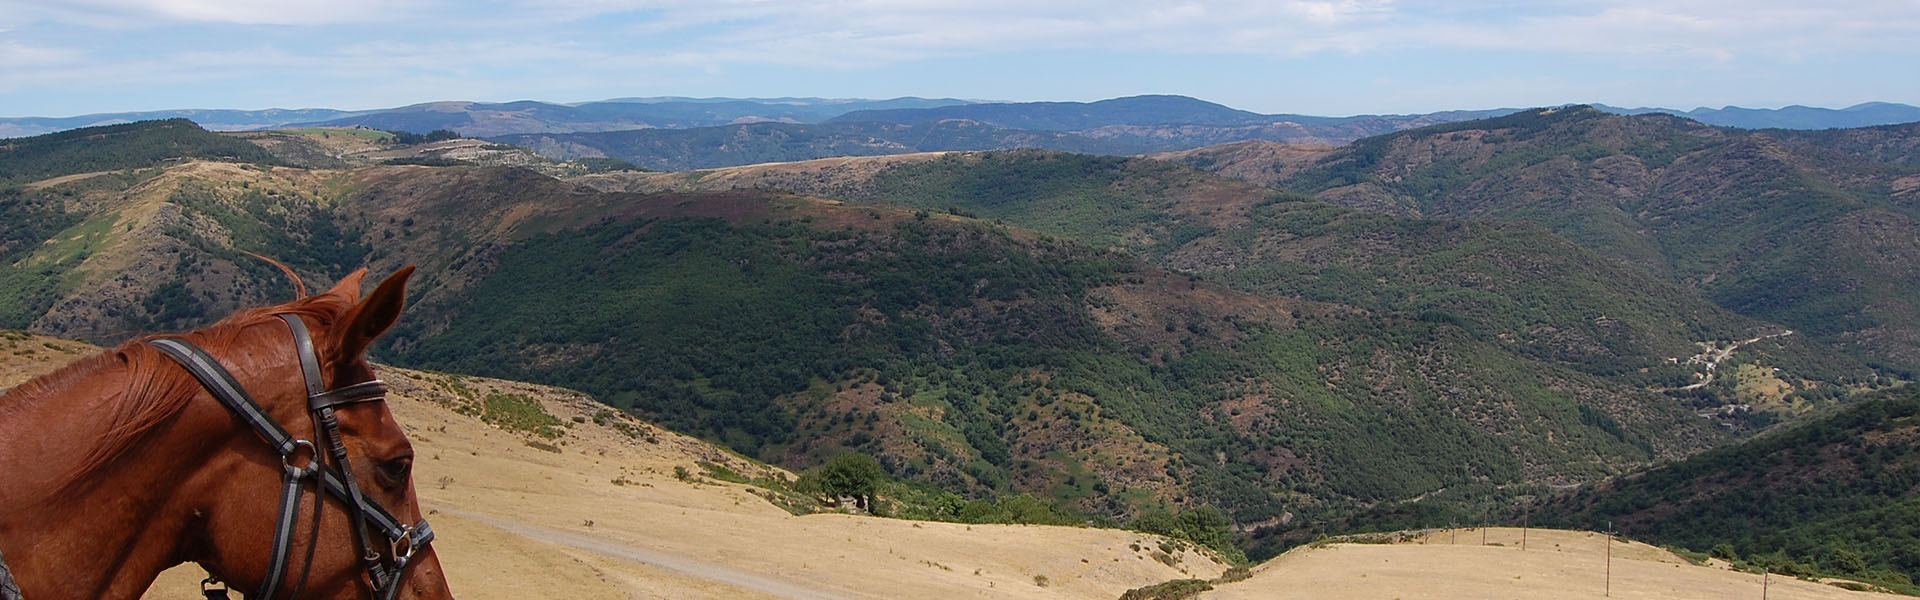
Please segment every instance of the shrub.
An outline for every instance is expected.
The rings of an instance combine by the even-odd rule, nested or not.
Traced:
[[[1164,582],[1159,584],[1129,590],[1121,596],[1119,600],[1183,600],[1194,597],[1203,592],[1213,590],[1212,585],[1208,581],[1197,579],[1185,579]]]

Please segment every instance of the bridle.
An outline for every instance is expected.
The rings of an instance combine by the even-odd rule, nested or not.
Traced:
[[[367,582],[377,598],[392,600],[398,593],[411,559],[434,539],[434,533],[424,519],[412,526],[404,525],[378,503],[363,494],[351,470],[334,409],[339,406],[383,400],[388,387],[377,379],[326,390],[310,332],[299,315],[279,314],[292,331],[308,395],[308,407],[315,425],[315,437],[328,451],[323,456],[313,440],[295,438],[258,405],[235,378],[214,358],[194,344],[175,338],[158,338],[147,342],[190,372],[209,392],[280,455],[284,470],[284,485],[267,574],[258,593],[247,597],[262,600],[271,600],[286,578],[303,484],[309,480],[345,504],[354,524],[352,528],[367,575]],[[384,555],[368,534],[369,527],[385,536],[388,552]],[[319,540],[310,538],[307,555],[310,560]],[[224,589],[206,590],[210,599],[226,593]]]

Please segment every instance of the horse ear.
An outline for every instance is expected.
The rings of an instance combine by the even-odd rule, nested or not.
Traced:
[[[363,279],[368,273],[367,268],[361,268],[343,277],[328,291],[322,295],[342,296],[349,301],[358,300],[361,294]]]
[[[337,358],[350,359],[360,356],[372,342],[392,326],[397,320],[405,304],[405,284],[416,268],[408,265],[381,282],[364,300],[353,306],[335,328]],[[364,269],[348,277],[356,283],[364,273]]]

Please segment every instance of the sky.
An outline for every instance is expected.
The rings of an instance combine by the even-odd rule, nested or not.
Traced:
[[[1805,105],[1837,108],[1874,100],[1920,105],[1920,0],[1457,0],[1273,0],[1189,2],[1162,0],[472,0],[0,0],[0,118],[191,108],[378,108],[441,100],[574,102],[635,96],[888,98],[906,96],[1012,101],[1086,101],[1141,94],[1182,94],[1258,112],[1339,116],[1590,103],[1678,108]]]

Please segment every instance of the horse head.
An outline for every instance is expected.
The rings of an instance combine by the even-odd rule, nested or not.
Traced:
[[[423,520],[411,474],[413,447],[384,400],[364,352],[400,315],[411,266],[387,278],[362,300],[364,269],[347,276],[325,293],[233,315],[203,330],[135,341],[10,391],[0,401],[0,414],[50,422],[39,435],[0,421],[0,471],[18,467],[27,485],[0,482],[1,548],[27,598],[138,598],[161,569],[191,561],[250,598],[451,598]],[[229,381],[287,436],[282,443],[213,390],[222,387],[189,370],[177,347],[191,347],[229,376]],[[321,409],[314,388],[324,391],[354,390],[356,396]],[[39,448],[76,434],[96,443],[85,450]],[[308,339],[312,358],[303,366],[301,331]]]

